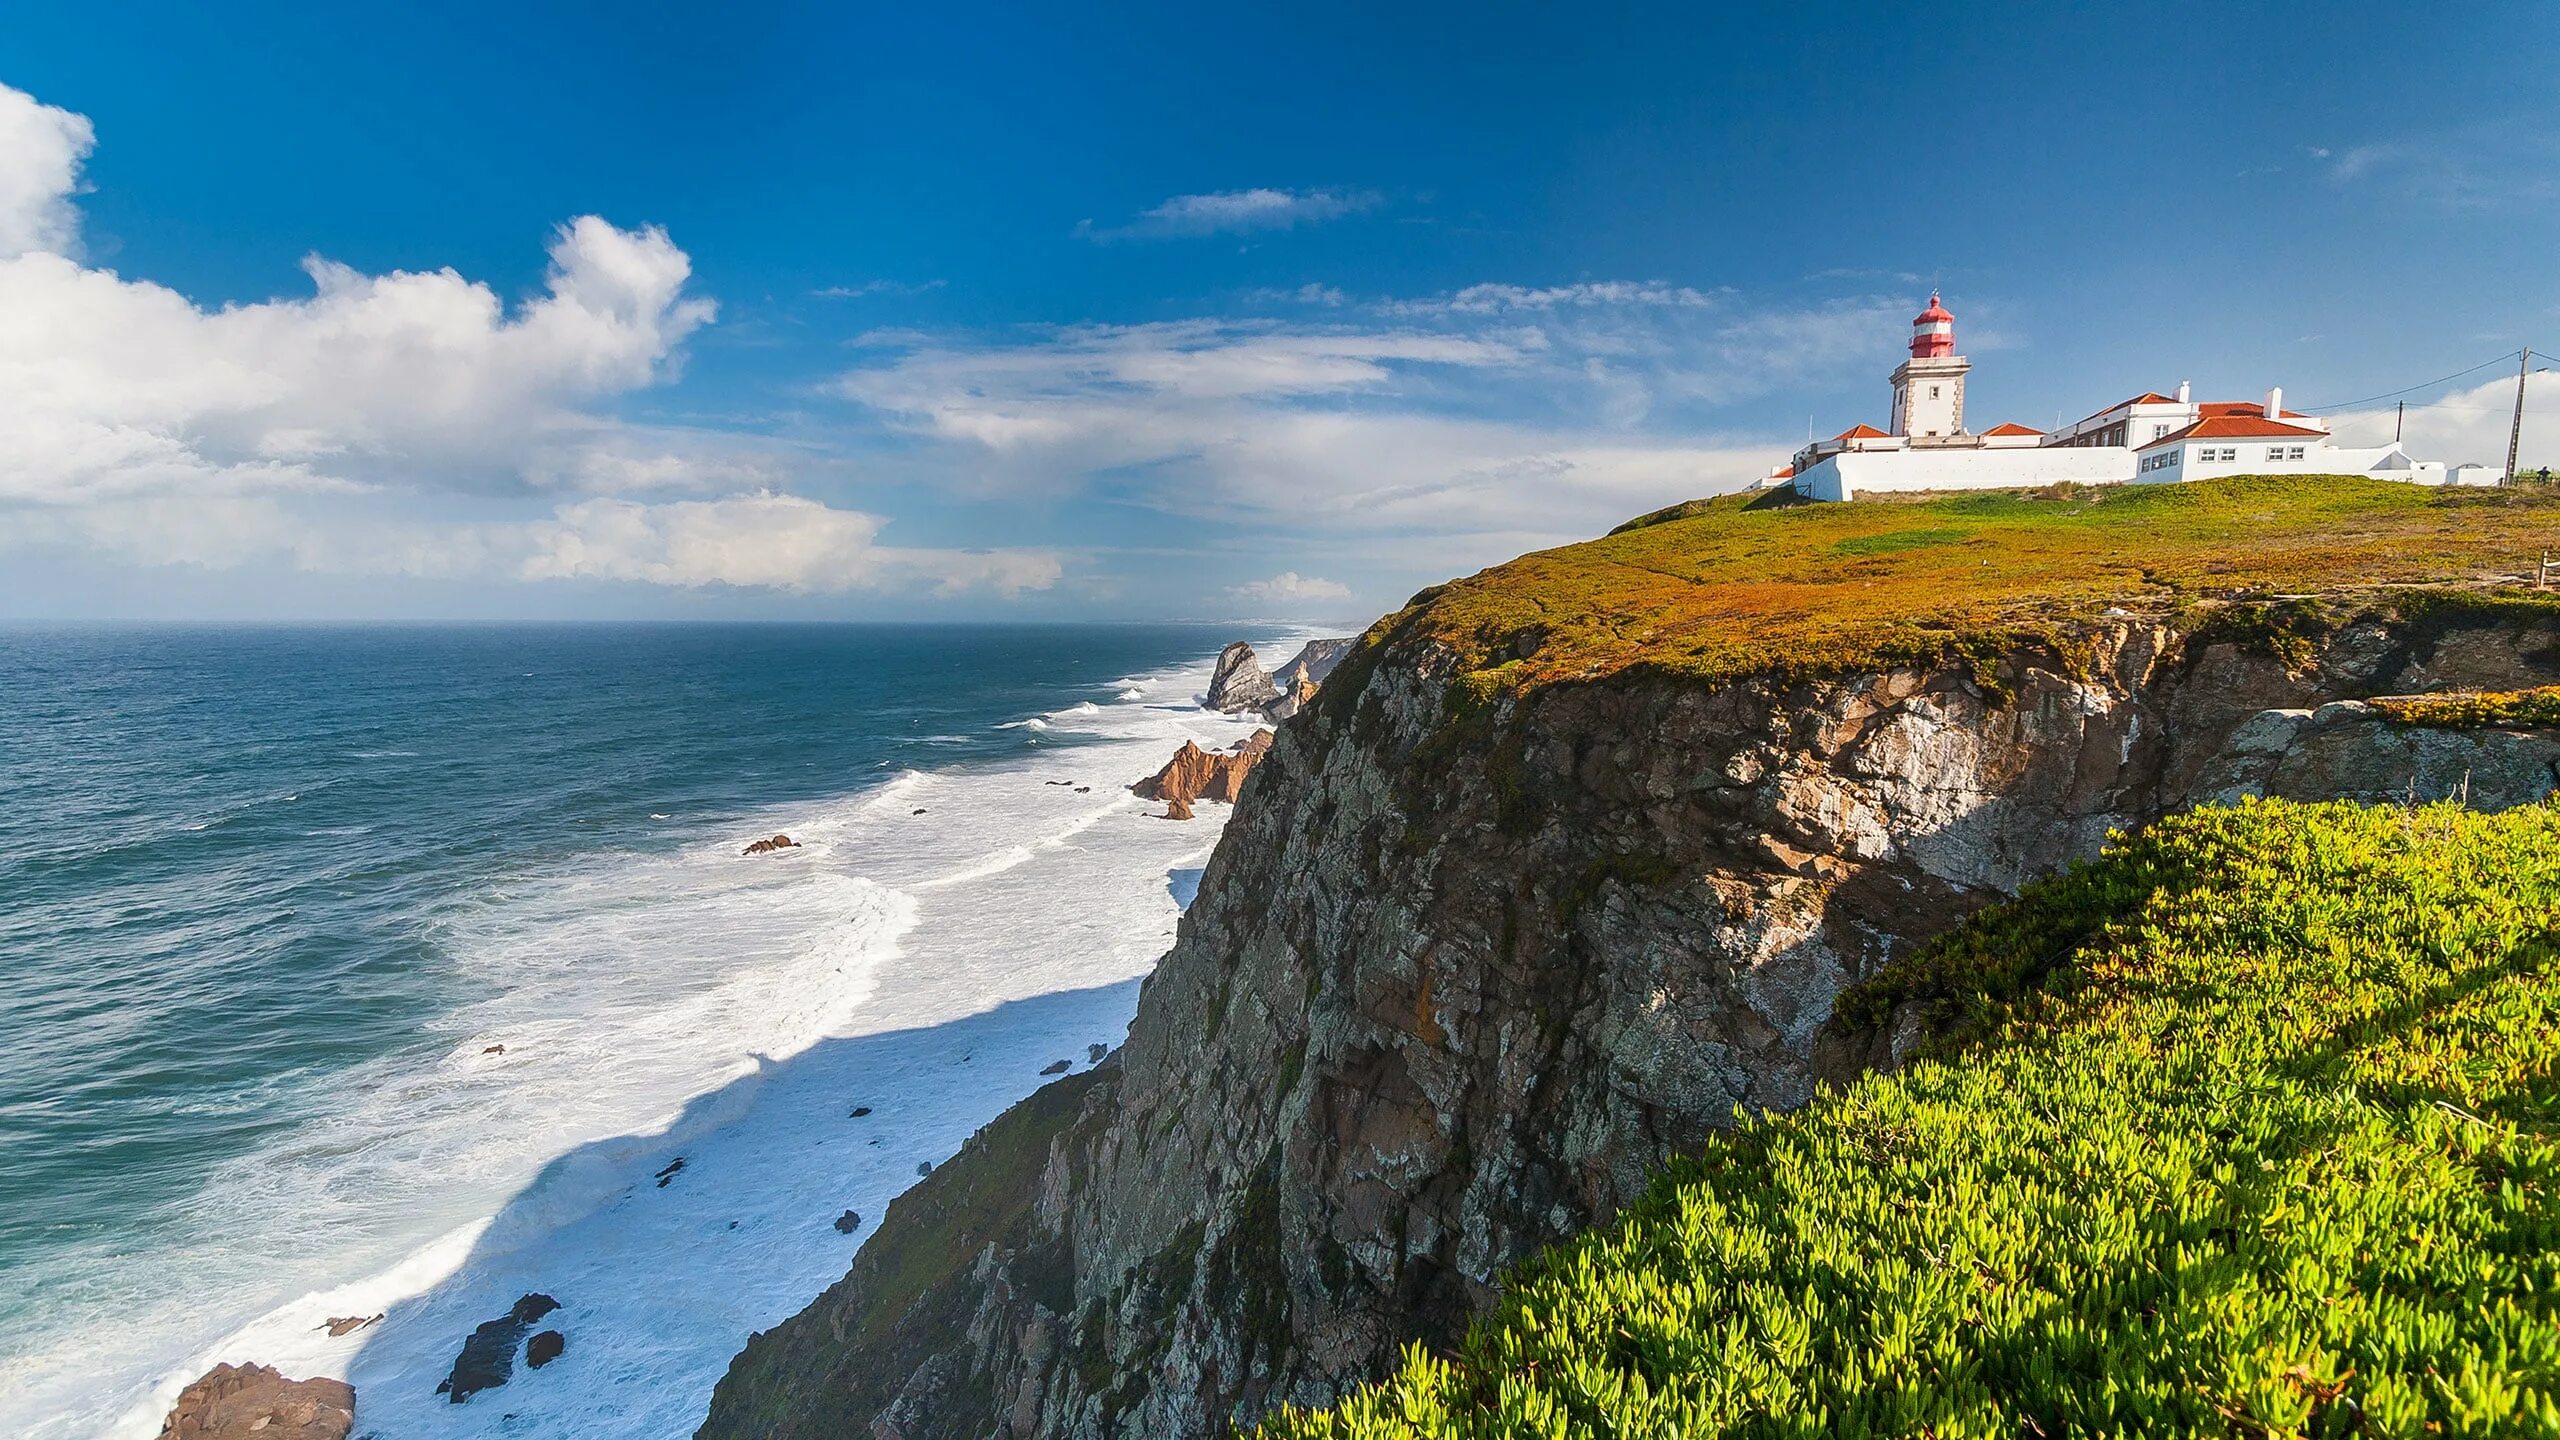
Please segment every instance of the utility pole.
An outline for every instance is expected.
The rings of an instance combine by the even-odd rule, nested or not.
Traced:
[[[2396,408],[2394,441],[2396,446],[2402,441],[2405,418],[2405,401],[2401,401]]]
[[[2526,379],[2530,369],[2531,352],[2528,345],[2522,352],[2505,474],[2503,484],[2511,487],[2516,483],[2520,441],[2521,421],[2524,406]]]

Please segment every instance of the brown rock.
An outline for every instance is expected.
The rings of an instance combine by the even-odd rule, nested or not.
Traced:
[[[343,1440],[353,1428],[356,1394],[344,1381],[322,1378],[294,1382],[267,1366],[219,1364],[183,1390],[160,1431],[163,1440],[245,1440],[254,1434],[258,1440]]]
[[[1204,798],[1231,804],[1238,798],[1245,777],[1269,748],[1271,732],[1258,730],[1233,753],[1213,753],[1201,750],[1195,743],[1186,741],[1170,762],[1154,776],[1130,787],[1140,797],[1183,803],[1183,814],[1168,818],[1189,818],[1189,802]]]
[[[322,1326],[332,1338],[341,1337],[379,1322],[383,1317],[380,1313],[369,1316],[332,1317]]]
[[[1188,802],[1177,795],[1166,798],[1167,812],[1159,818],[1171,820],[1189,820],[1195,818],[1192,808]]]
[[[785,834],[778,833],[769,839],[758,840],[747,846],[742,853],[746,855],[754,855],[768,853],[788,848],[799,848],[798,843]]]

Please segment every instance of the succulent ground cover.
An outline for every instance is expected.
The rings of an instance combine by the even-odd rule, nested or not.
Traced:
[[[2560,812],[2251,803],[2174,817],[1994,909],[1843,999],[1842,1024],[1925,1023],[1923,1058],[1787,1114],[1755,1119],[1673,1168],[1638,1206],[1510,1276],[1504,1301],[1451,1354],[1410,1351],[1401,1373],[1328,1411],[1280,1413],[1261,1432],[1272,1440],[1474,1440],[1478,1437],[2221,1435],[2560,1435]]]
[[[2350,476],[2249,477],[2171,485],[2070,486],[1816,504],[1780,503],[1780,496],[1724,496],[1658,511],[1597,540],[1534,553],[1425,592],[1372,632],[1371,639],[1422,638],[1449,648],[1483,688],[1524,689],[1642,666],[1718,679],[1756,672],[1839,673],[2057,638],[2112,608],[2171,614],[2189,623],[2238,599],[2277,605],[2290,593],[2369,593],[2379,604],[2478,603],[2552,605],[2560,599],[2511,583],[2560,542],[2560,495],[2542,490],[2444,489]]]
[[[2387,717],[2403,725],[2470,728],[2506,726],[2527,727],[2560,725],[2560,685],[2505,692],[2455,692],[2438,695],[2389,697],[2374,702]]]

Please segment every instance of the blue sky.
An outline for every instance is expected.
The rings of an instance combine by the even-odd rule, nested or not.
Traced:
[[[2281,383],[2295,409],[2409,387],[2557,333],[2560,130],[2542,84],[2560,15],[2548,6],[1959,7],[1701,15],[1697,6],[1120,8],[447,7],[400,17],[347,7],[15,5],[0,54],[0,616],[1368,618],[1419,586],[1761,474],[1806,434],[1877,421],[1910,314],[1940,285],[1975,363],[1968,418],[2044,425],[2180,379],[2238,398]],[[2454,460],[2501,458],[2500,377],[2491,369],[2413,394],[2412,447]]]

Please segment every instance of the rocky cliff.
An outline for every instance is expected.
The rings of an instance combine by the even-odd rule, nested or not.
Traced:
[[[1280,736],[1254,775],[1121,1053],[1019,1106],[895,1205],[847,1279],[741,1353],[716,1396],[704,1436],[1210,1436],[1283,1400],[1322,1402],[1383,1371],[1406,1340],[1443,1340],[1485,1305],[1504,1266],[1626,1205],[1662,1162],[1746,1108],[1797,1106],[1822,1082],[1892,1058],[1893,1038],[1827,1029],[1834,997],[1908,947],[2125,828],[2202,798],[2258,793],[2391,799],[2460,793],[2494,808],[2551,791],[2560,737],[2548,729],[2411,727],[2360,701],[2396,692],[2512,688],[2560,679],[2560,612],[2482,594],[2332,589],[2317,601],[2052,605],[2033,624],[1869,645],[1867,664],[1589,665],[1568,682],[1505,685],[1524,664],[1567,668],[1546,626],[1453,632],[1448,605],[1426,602],[1385,623]]]

